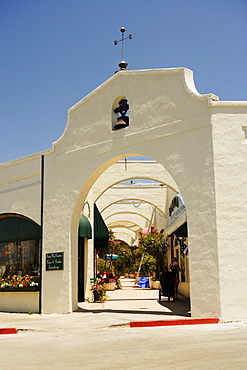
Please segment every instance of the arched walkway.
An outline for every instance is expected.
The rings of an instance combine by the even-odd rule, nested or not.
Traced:
[[[135,314],[136,313],[150,314],[157,315],[158,318],[165,317],[189,317],[191,316],[189,299],[179,294],[179,300],[170,303],[166,297],[162,297],[162,301],[158,303],[159,295],[158,290],[146,289],[140,289],[135,283],[135,279],[123,278],[121,279],[122,289],[107,292],[108,300],[103,303],[97,303],[79,302],[79,309],[82,309],[93,312],[98,310],[106,312],[123,312]]]

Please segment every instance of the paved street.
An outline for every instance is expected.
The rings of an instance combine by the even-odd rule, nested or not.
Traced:
[[[126,281],[124,290],[109,292],[110,300],[103,305],[99,304],[81,303],[78,311],[68,315],[37,315],[0,313],[0,328],[18,328],[18,334],[0,335],[0,346],[1,350],[0,363],[0,370],[25,369],[87,369],[91,370],[120,369],[247,369],[247,322],[163,327],[131,328],[127,325],[130,321],[157,320],[188,317],[187,302],[181,299],[180,308],[170,309],[165,302],[161,305],[151,297],[157,296],[157,291],[134,289],[131,283]],[[179,302],[174,302],[178,308]]]

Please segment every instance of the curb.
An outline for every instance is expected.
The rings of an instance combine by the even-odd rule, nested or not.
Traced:
[[[0,328],[0,335],[3,334],[17,334],[17,329],[13,328]]]
[[[129,324],[131,328],[138,327],[144,327],[165,326],[169,326],[188,325],[209,324],[216,324],[220,322],[220,318],[200,318],[196,319],[182,319],[168,320],[150,321],[130,322]]]

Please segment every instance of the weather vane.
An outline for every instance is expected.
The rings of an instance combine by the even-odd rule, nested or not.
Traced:
[[[132,34],[128,34],[130,35],[126,37],[124,37],[125,28],[121,26],[120,31],[122,34],[122,39],[120,40],[114,40],[114,45],[116,45],[120,42],[122,42],[122,60],[119,64],[120,69],[126,69],[126,68],[128,65],[129,64],[124,61],[124,40],[128,39],[132,39]]]

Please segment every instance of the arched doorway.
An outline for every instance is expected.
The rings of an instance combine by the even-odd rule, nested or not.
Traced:
[[[87,259],[85,257],[85,244],[87,244],[88,239],[92,239],[92,230],[91,225],[88,219],[85,215],[81,214],[80,217],[78,231],[78,302],[83,301],[84,301],[85,293],[85,267]]]
[[[123,167],[123,163],[119,161],[112,165],[100,176],[92,187],[85,201],[93,204],[96,200],[107,226],[113,230],[123,227],[127,228],[125,234],[130,233],[130,231],[134,232],[130,246],[134,245],[134,241],[138,240],[138,235],[144,227],[150,223],[150,218],[152,213],[152,223],[159,229],[165,229],[168,215],[169,202],[172,196],[178,192],[178,188],[174,181],[167,171],[155,161],[145,160],[145,163],[136,157],[134,161],[128,160],[129,171],[126,175],[126,160]],[[141,190],[143,199],[137,198],[138,190],[140,195],[140,185],[143,180],[142,185],[146,184],[146,188],[152,189],[156,194],[145,194],[145,190]],[[141,203],[146,203],[148,209],[144,210],[144,214],[138,214],[137,209],[140,211],[140,207]],[[126,205],[133,207],[134,212],[126,209]],[[119,205],[121,211],[118,210],[114,215],[116,205]],[[117,197],[111,194],[113,190],[117,191]],[[120,220],[116,219],[114,225],[114,217],[120,216]],[[130,175],[135,176],[135,183],[130,176]],[[156,181],[159,177],[163,182]],[[85,278],[89,282],[89,275]],[[169,260],[172,257],[169,251]],[[150,180],[150,177],[157,179],[155,180]],[[147,177],[142,177],[145,172]],[[130,191],[129,195],[125,192]],[[127,216],[129,219],[123,219]],[[134,218],[130,220],[131,215]],[[168,185],[169,181],[172,186]],[[109,211],[110,210],[113,206],[113,210]],[[137,193],[134,192],[138,189]],[[145,196],[147,199],[144,201]]]
[[[203,96],[196,93],[192,81],[191,75],[187,70],[133,71],[117,74],[87,97],[69,110],[69,121],[64,134],[54,145],[54,151],[47,160],[46,193],[44,212],[44,244],[47,251],[63,246],[65,253],[65,269],[51,284],[47,273],[44,274],[44,312],[59,312],[70,311],[77,308],[77,276],[78,250],[78,226],[81,210],[91,188],[101,174],[113,164],[126,157],[145,156],[152,158],[164,168],[170,176],[182,195],[186,205],[188,222],[188,235],[190,242],[190,278],[192,315],[220,315],[220,309],[218,252],[216,218],[215,185],[211,122],[209,118],[209,102],[212,97],[208,95]],[[130,107],[129,126],[120,130],[112,130],[113,103],[118,96],[126,96]],[[93,259],[88,261],[88,277],[93,274]],[[69,282],[64,285],[62,277],[69,276]],[[56,177],[49,177],[50,170]],[[89,240],[88,250],[92,247]],[[56,220],[60,216],[60,225]]]

